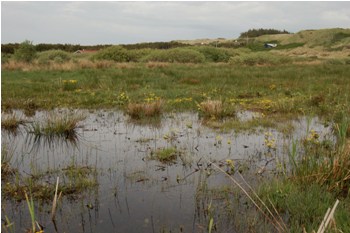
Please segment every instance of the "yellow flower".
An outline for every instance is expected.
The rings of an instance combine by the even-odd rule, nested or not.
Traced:
[[[227,165],[232,166],[230,167],[234,166],[234,161],[230,159],[226,159],[226,161]]]

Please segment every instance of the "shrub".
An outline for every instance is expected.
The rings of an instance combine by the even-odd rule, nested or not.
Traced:
[[[270,65],[285,64],[291,62],[291,60],[289,57],[281,56],[276,54],[272,54],[267,52],[255,52],[257,53],[242,54],[241,56],[237,56],[230,58],[229,62],[232,64],[245,65],[251,65],[249,66],[258,65]]]
[[[36,52],[35,47],[32,43],[31,41],[26,40],[20,44],[18,49],[15,50],[14,54],[14,58],[18,61],[27,62],[31,62],[35,59],[36,55]]]
[[[148,61],[155,62],[169,62],[174,63],[172,62],[185,63],[201,63],[205,61],[205,56],[199,52],[192,49],[184,48],[173,48],[175,49],[163,50],[156,50],[152,51],[149,55],[144,58],[143,61],[150,62]]]
[[[130,54],[128,50],[120,46],[111,46],[100,51],[93,56],[92,55],[92,60],[110,60],[118,62],[128,62],[132,60],[132,56]]]
[[[1,56],[1,64],[5,64],[9,62],[11,58],[11,54],[2,53]]]
[[[230,56],[230,54],[225,49],[212,47],[205,46],[201,46],[194,49],[196,50],[203,54],[205,57],[206,61],[211,62],[226,62],[229,60]]]
[[[140,61],[146,56],[150,54],[152,50],[147,48],[145,49],[137,49],[129,50],[127,51],[130,59],[130,61],[134,62],[138,62]]]
[[[39,54],[38,58],[38,62],[41,64],[47,64],[51,62],[61,63],[66,62],[71,60],[71,55],[67,52],[60,50],[48,50],[50,51],[46,51]]]

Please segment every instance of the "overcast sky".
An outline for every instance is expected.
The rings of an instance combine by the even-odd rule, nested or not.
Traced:
[[[307,29],[335,28],[333,27],[350,28],[350,2],[238,2],[229,2],[1,2],[1,43],[8,43],[21,42],[27,39],[35,44],[42,43],[65,43],[86,45],[103,44],[115,44],[162,41],[168,41],[182,39],[217,38],[237,38],[241,32],[254,28],[271,28],[296,32]]]

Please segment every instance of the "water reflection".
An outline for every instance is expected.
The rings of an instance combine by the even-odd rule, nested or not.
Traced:
[[[81,193],[75,198],[62,197],[56,216],[56,225],[52,223],[48,214],[52,205],[36,202],[38,221],[46,227],[45,232],[159,232],[165,231],[178,232],[207,232],[208,223],[211,217],[222,220],[217,222],[217,232],[224,232],[233,228],[232,217],[221,212],[208,212],[209,203],[220,202],[223,198],[213,190],[232,185],[225,176],[213,168],[208,161],[213,162],[226,171],[236,176],[236,172],[242,173],[251,185],[261,182],[262,178],[276,171],[276,164],[286,158],[292,139],[301,138],[307,136],[305,118],[291,123],[296,126],[292,137],[287,137],[274,129],[265,129],[270,133],[269,140],[273,138],[276,142],[276,148],[270,148],[266,145],[264,132],[240,133],[235,132],[221,133],[203,126],[197,114],[186,113],[166,115],[153,124],[143,122],[135,124],[120,112],[103,111],[96,113],[89,113],[74,135],[67,137],[39,137],[21,130],[16,136],[9,136],[7,132],[2,132],[2,142],[17,144],[13,157],[22,175],[29,177],[34,174],[47,174],[53,176],[41,182],[53,184],[54,176],[50,172],[63,169],[73,164],[78,167],[91,167],[95,169],[98,185]],[[31,226],[26,204],[3,199],[3,212],[15,225],[17,230]],[[173,147],[184,153],[171,165],[148,159],[152,150]],[[316,118],[307,123],[308,127],[319,131],[320,139],[332,137],[331,128],[323,126]],[[240,197],[236,196],[236,203],[229,203],[237,216],[242,216],[246,207]],[[256,116],[252,113],[242,113],[237,117],[247,120]],[[37,113],[32,120],[42,117],[46,113]],[[234,171],[228,164],[228,160],[234,162]],[[228,195],[239,195],[228,191]]]
[[[79,143],[78,143],[81,139],[83,137],[76,132],[70,132],[69,134],[65,135],[45,135],[41,134],[39,135],[32,133],[26,133],[25,135],[24,142],[27,147],[29,150],[29,152],[37,152],[41,149],[39,148],[44,148],[49,147],[47,148],[58,147],[78,147]]]

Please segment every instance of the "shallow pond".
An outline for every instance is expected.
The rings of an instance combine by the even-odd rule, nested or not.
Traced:
[[[82,111],[88,117],[80,123],[75,140],[57,139],[48,140],[44,138],[35,139],[21,127],[16,134],[2,130],[2,145],[7,145],[12,151],[11,166],[15,168],[25,177],[39,176],[45,173],[45,178],[41,179],[46,185],[55,186],[56,176],[52,171],[63,170],[73,166],[89,169],[98,185],[94,186],[72,196],[64,196],[60,199],[56,215],[56,225],[51,221],[50,214],[52,203],[35,200],[36,221],[45,227],[45,232],[127,232],[131,233],[148,232],[207,232],[210,215],[206,211],[204,206],[210,205],[210,198],[200,199],[199,192],[224,186],[233,185],[223,172],[210,165],[211,161],[226,171],[231,171],[233,175],[239,171],[253,186],[272,174],[283,172],[283,164],[288,164],[288,153],[292,140],[307,138],[307,129],[316,131],[321,139],[334,140],[330,127],[326,127],[316,118],[310,119],[302,118],[292,122],[295,129],[292,134],[287,136],[273,129],[263,129],[252,132],[239,133],[234,131],[227,133],[220,133],[203,125],[197,115],[192,113],[168,114],[155,124],[140,124],[131,122],[121,112],[105,111],[94,112]],[[17,232],[22,232],[32,226],[26,201],[18,202],[2,194],[2,218],[7,217],[13,222]],[[176,160],[164,163],[153,158],[152,155],[158,151],[167,148],[175,148],[179,155]],[[227,223],[215,226],[218,232],[234,232]],[[26,119],[30,121],[44,119],[46,112],[37,112],[35,116]],[[255,117],[250,113],[241,112],[238,117],[243,121]],[[274,141],[274,146],[268,146],[265,140]],[[233,161],[234,170],[229,170],[233,167],[226,160]],[[66,179],[61,179],[60,184],[68,183]],[[62,110],[55,113],[61,114]],[[221,213],[216,213],[216,218]],[[21,115],[21,111],[15,113]]]

